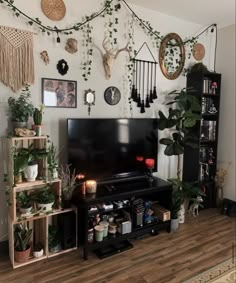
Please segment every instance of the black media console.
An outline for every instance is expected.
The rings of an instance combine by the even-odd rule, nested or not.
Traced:
[[[153,182],[149,182],[146,178],[136,179],[109,183],[98,184],[96,194],[90,194],[82,195],[80,186],[77,188],[73,196],[73,202],[78,208],[78,237],[79,237],[78,241],[83,248],[84,255],[84,259],[88,259],[88,251],[95,251],[103,257],[122,251],[123,248],[129,248],[130,246],[128,240],[140,237],[146,234],[158,234],[158,231],[164,229],[168,232],[170,232],[170,221],[166,221],[164,222],[157,218],[155,220],[147,221],[150,219],[138,219],[137,206],[142,202],[146,204],[151,203],[157,203],[166,209],[170,209],[171,201],[172,188],[171,184],[158,178],[153,178]],[[100,242],[95,241],[95,236],[92,240],[89,237],[89,229],[91,232],[91,219],[93,219],[97,216],[102,220],[107,217],[112,217],[118,215],[117,219],[121,213],[129,216],[130,227],[118,232],[113,235],[110,234]],[[107,208],[101,207],[102,204],[108,204]],[[124,230],[128,228],[128,233]],[[110,203],[113,207],[109,207]],[[144,216],[140,218],[145,218]]]

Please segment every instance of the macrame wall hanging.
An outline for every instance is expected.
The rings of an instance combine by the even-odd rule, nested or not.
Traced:
[[[4,26],[0,26],[0,81],[7,86],[9,86],[15,93],[27,84],[34,84],[34,68],[33,45],[33,34],[34,33],[14,28]]]
[[[156,71],[157,63],[151,51],[146,42],[141,46],[134,59],[133,83],[131,93],[131,97],[133,101],[137,103],[137,107],[140,107],[140,113],[144,113],[146,108],[151,108],[150,103],[155,102],[152,100],[157,99],[156,82]],[[142,54],[141,59],[145,56],[151,59],[145,60],[138,59],[141,52]]]

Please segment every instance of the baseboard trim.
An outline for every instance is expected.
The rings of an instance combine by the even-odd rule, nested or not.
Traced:
[[[9,250],[8,241],[4,241],[0,242],[0,257],[1,257],[5,256],[9,254]]]

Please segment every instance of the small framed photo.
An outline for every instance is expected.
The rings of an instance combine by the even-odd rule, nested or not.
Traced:
[[[77,82],[75,81],[46,78],[42,78],[42,103],[47,107],[68,108],[76,108],[77,106]]]

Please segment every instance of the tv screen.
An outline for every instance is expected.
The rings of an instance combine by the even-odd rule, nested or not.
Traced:
[[[85,175],[86,179],[94,179],[98,181],[108,180],[116,178],[120,178],[136,176],[144,176],[146,170],[145,159],[150,158],[155,160],[153,171],[157,171],[157,146],[158,142],[157,129],[157,119],[90,119],[68,119],[67,124],[68,128],[68,162],[75,169],[77,174],[81,173]]]

